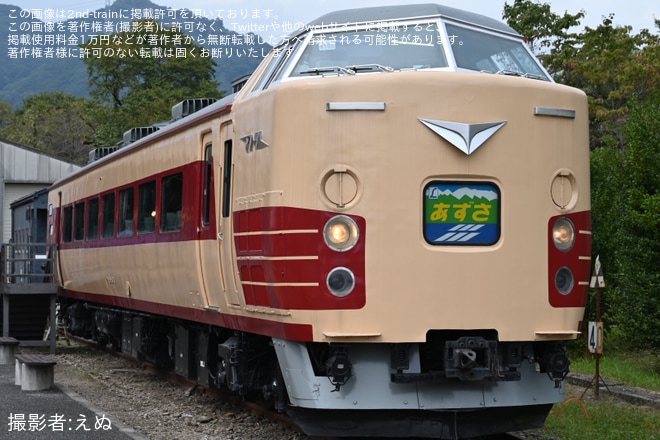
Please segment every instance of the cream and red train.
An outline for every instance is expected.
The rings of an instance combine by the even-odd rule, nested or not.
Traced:
[[[541,426],[552,404],[563,399],[562,381],[569,367],[563,344],[579,335],[590,272],[590,198],[587,103],[582,91],[555,84],[511,27],[480,15],[431,4],[341,11],[323,16],[273,50],[239,92],[192,113],[205,102],[189,101],[176,107],[188,114],[55,183],[50,190],[50,238],[59,244],[58,263],[62,300],[68,307],[72,329],[142,358],[169,364],[178,372],[206,385],[271,399],[312,435],[458,438]]]

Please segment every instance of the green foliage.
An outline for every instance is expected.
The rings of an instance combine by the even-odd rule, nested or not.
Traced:
[[[556,55],[554,62],[560,72],[555,79],[561,82],[584,90],[589,98],[591,129],[591,147],[599,147],[610,145],[623,146],[626,141],[624,135],[624,128],[631,100],[644,100],[660,87],[660,57],[658,36],[644,30],[636,35],[631,35],[631,26],[613,27],[611,16],[604,19],[602,24],[593,29],[587,27],[581,35],[578,48],[567,48],[564,53]]]
[[[145,20],[134,23],[133,30],[111,35],[101,56],[95,48],[99,45],[92,41],[81,47],[92,55],[84,60],[87,66],[91,95],[108,108],[99,111],[105,118],[93,143],[99,146],[108,145],[110,139],[118,140],[123,132],[131,127],[144,126],[171,118],[171,107],[179,101],[189,98],[218,98],[222,96],[214,77],[215,63],[202,48],[195,45],[190,37],[178,31],[164,28],[155,21]]]
[[[13,110],[11,104],[0,100],[0,135],[2,134],[2,130],[10,123],[13,117]]]
[[[657,266],[660,261],[660,93],[643,103],[634,103],[625,127],[627,142],[621,153],[620,165],[613,165],[618,168],[622,205],[620,209],[608,211],[609,217],[599,219],[616,223],[620,231],[618,235],[609,238],[612,258],[612,307],[610,313],[614,321],[625,329],[627,340],[635,347],[648,347],[660,350],[660,273]],[[594,229],[603,225],[594,221]]]
[[[606,322],[617,325],[629,347],[660,349],[660,273],[657,268],[660,258],[660,102],[658,93],[653,99],[633,103],[624,130],[626,140],[625,149],[615,146],[598,149],[592,152],[592,196],[593,246],[595,254],[600,254],[606,269],[607,288],[603,293]]]
[[[557,15],[552,12],[549,4],[530,0],[515,0],[513,5],[504,7],[504,19],[525,37],[556,81],[585,90],[589,103],[592,192],[593,251],[600,256],[604,267],[607,287],[603,292],[603,318],[606,324],[617,329],[628,347],[660,349],[660,202],[660,34],[644,30],[632,35],[630,26],[614,26],[612,15],[603,18],[602,23],[594,28],[586,27],[581,33],[570,33],[569,29],[578,24],[584,13]],[[594,317],[594,296],[588,303],[587,317]],[[656,26],[660,27],[660,20],[656,20]]]
[[[527,0],[514,0],[512,5],[505,3],[503,11],[503,18],[523,36],[534,52],[542,57],[546,54],[560,51],[563,46],[577,42],[578,35],[568,30],[579,25],[581,20],[586,15],[583,10],[574,15],[565,12],[563,16],[559,16],[551,11],[550,4],[534,2]]]
[[[84,143],[93,135],[95,123],[91,116],[95,105],[93,101],[60,92],[46,92],[30,97],[24,100],[22,108],[13,114],[10,109],[4,108],[3,125],[0,135],[8,140],[44,151],[73,162],[82,163],[86,162],[88,154],[88,148]]]
[[[505,4],[503,18],[526,38],[547,69],[558,82],[584,90],[588,94],[591,129],[590,143],[593,148],[615,144],[622,147],[625,143],[624,129],[631,99],[644,100],[660,87],[660,36],[645,29],[635,35],[631,34],[632,26],[613,26],[613,15],[604,18],[601,24],[595,28],[586,27],[581,33],[568,32],[570,28],[579,24],[579,20],[585,16],[584,10],[572,16],[566,12],[562,17],[552,13],[548,3],[540,3],[529,0],[515,0],[512,6]]]

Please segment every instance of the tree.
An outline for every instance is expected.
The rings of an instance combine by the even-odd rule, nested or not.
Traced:
[[[566,12],[562,17],[552,12],[548,3],[543,4],[526,0],[515,0],[512,5],[505,3],[503,11],[503,18],[522,35],[524,36],[532,51],[541,57],[547,57],[558,51],[563,47],[575,43],[578,35],[568,30],[579,25],[581,20],[585,15],[584,9],[573,15]]]
[[[594,179],[592,198],[593,206],[594,248],[602,255],[607,255],[608,266],[607,313],[612,322],[620,326],[623,335],[630,346],[642,348],[660,349],[660,274],[658,267],[660,255],[660,93],[642,102],[634,102],[624,128],[626,139],[625,148],[600,148],[592,152],[592,167]]]
[[[89,147],[85,145],[85,141],[91,137],[94,131],[95,123],[91,117],[94,111],[95,105],[93,101],[60,92],[46,92],[24,99],[22,108],[10,115],[9,121],[2,131],[2,136],[11,141],[32,147],[76,163],[86,163],[88,156]]]
[[[82,46],[87,56],[84,60],[87,66],[91,95],[108,108],[103,111],[105,121],[94,143],[101,146],[116,142],[124,131],[130,128],[171,119],[171,106],[184,99],[191,98],[218,98],[222,96],[214,79],[214,68],[216,64],[206,50],[195,45],[190,37],[178,31],[162,27],[158,22],[152,20],[134,21],[132,30],[110,35],[103,43],[93,40]]]
[[[546,68],[558,82],[584,90],[588,97],[591,128],[590,144],[592,148],[601,147],[613,143],[624,146],[624,127],[631,99],[642,101],[660,86],[660,36],[645,29],[633,36],[631,26],[613,26],[613,15],[603,18],[603,22],[595,28],[586,27],[582,33],[569,33],[568,29],[579,24],[579,19],[584,17],[583,11],[573,15],[567,13],[560,17],[550,11],[550,5],[524,0],[515,0],[513,6],[505,5],[503,18],[529,40]]]
[[[0,101],[0,136],[2,136],[3,131],[7,125],[9,125],[13,117],[13,110],[11,104],[4,101]]]

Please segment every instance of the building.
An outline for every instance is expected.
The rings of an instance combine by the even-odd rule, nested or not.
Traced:
[[[56,321],[56,301],[57,285],[53,276],[53,251],[47,249],[46,241],[47,225],[47,188],[54,182],[78,169],[78,165],[59,159],[34,149],[5,141],[0,141],[0,324],[3,337],[15,337],[25,346],[50,346],[51,353],[55,353],[55,331],[49,331],[49,337],[44,339],[44,327]]]
[[[49,186],[54,182],[80,168],[78,165],[55,157],[32,148],[6,141],[0,140],[0,244],[8,243],[12,237],[11,215],[10,206],[16,200]]]

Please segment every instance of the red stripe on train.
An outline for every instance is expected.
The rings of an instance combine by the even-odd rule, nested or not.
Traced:
[[[345,252],[335,252],[324,243],[323,229],[327,221],[337,214],[332,212],[285,207],[266,207],[234,212],[234,228],[239,270],[247,304],[251,305],[284,309],[326,310],[331,309],[360,309],[366,304],[365,256],[366,222],[363,217],[351,216],[360,229],[360,238],[356,246]],[[356,282],[354,290],[344,298],[335,297],[327,288],[326,279],[332,269],[339,266],[349,268],[355,276]]]
[[[549,302],[554,307],[584,307],[587,301],[591,266],[591,211],[584,211],[551,218],[548,224],[548,282]],[[576,238],[573,247],[564,253],[554,246],[552,230],[555,222],[559,217],[566,217],[572,221],[576,230]],[[555,282],[558,271],[563,268],[568,268],[574,275],[574,285],[571,291],[566,294],[560,293]]]

